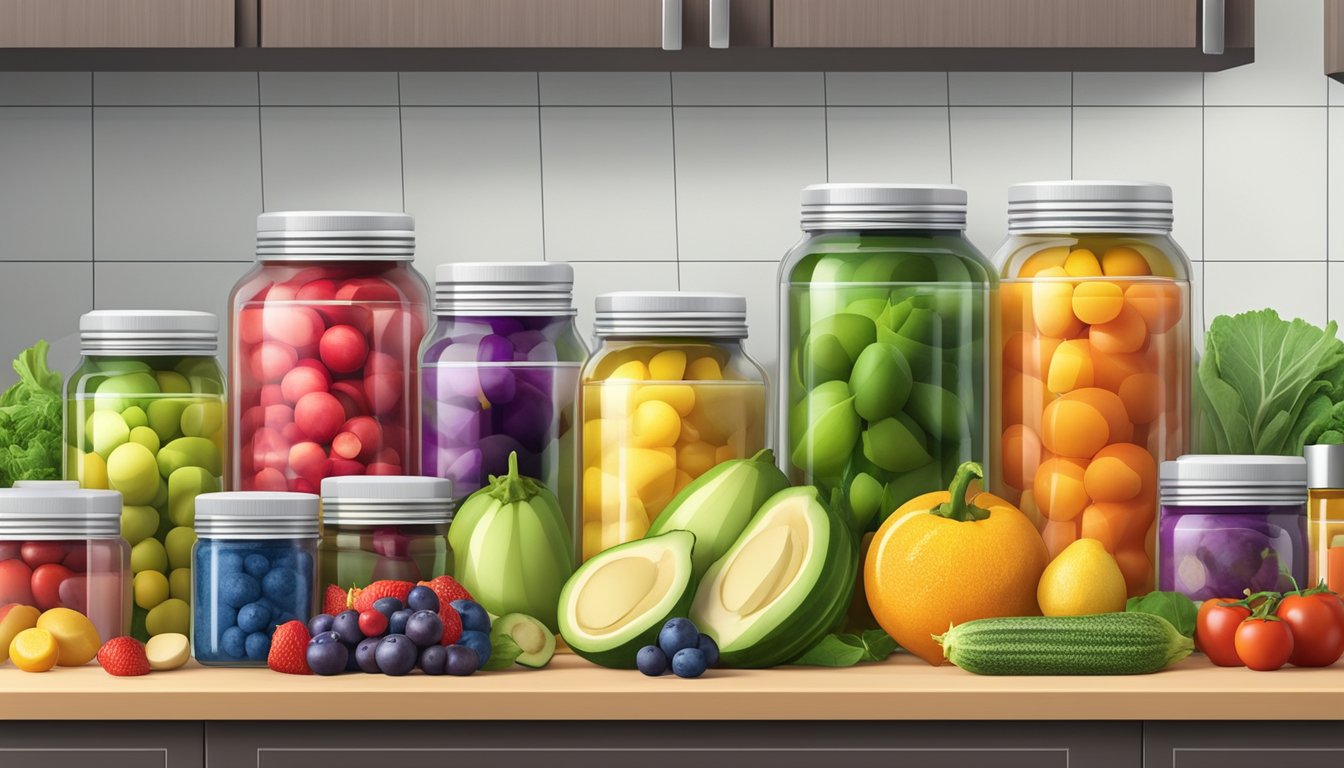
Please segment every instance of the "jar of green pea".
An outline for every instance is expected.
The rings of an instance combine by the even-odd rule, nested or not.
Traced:
[[[191,552],[196,540],[194,527],[196,495],[220,491],[226,436],[223,375],[217,359],[218,319],[213,313],[161,310],[100,310],[80,317],[82,360],[68,380],[66,393],[64,476],[85,488],[116,490],[122,495],[121,534],[129,545],[134,599],[132,634],[143,641],[152,635],[189,632],[191,592]]]

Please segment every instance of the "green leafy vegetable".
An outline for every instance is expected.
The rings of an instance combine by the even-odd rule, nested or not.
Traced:
[[[482,668],[487,671],[495,671],[507,669],[513,665],[522,653],[522,649],[510,635],[492,633],[490,655],[486,663]]]
[[[36,345],[20,354],[12,365],[20,380],[0,395],[0,487],[10,487],[17,480],[51,480],[60,478],[62,459],[62,375],[50,370],[47,365],[48,343],[40,340]]]
[[[884,630],[864,630],[861,635],[847,634],[831,634],[826,636],[791,664],[806,666],[847,667],[863,662],[880,662],[889,657],[898,647],[896,643]]]
[[[1275,311],[1269,309],[1215,318],[1206,334],[1204,355],[1199,365],[1193,388],[1197,417],[1195,452],[1224,454],[1301,455],[1304,445],[1318,440],[1325,432],[1336,432],[1344,439],[1344,420],[1331,427],[1334,406],[1344,400],[1344,343],[1336,337],[1337,325],[1332,320],[1323,330],[1300,319],[1284,322]]]
[[[1193,638],[1195,632],[1198,607],[1191,599],[1178,592],[1153,591],[1146,595],[1129,598],[1126,604],[1126,612],[1148,613],[1165,619],[1183,635]]]

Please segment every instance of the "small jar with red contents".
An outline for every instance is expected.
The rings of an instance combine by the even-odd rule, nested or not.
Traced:
[[[413,269],[414,219],[404,213],[326,212],[300,211],[261,214],[257,221],[257,264],[235,287],[231,297],[229,380],[233,443],[231,477],[235,490],[317,493],[324,477],[353,475],[401,475],[419,465],[417,356],[428,318],[428,292],[425,280]]]
[[[132,610],[130,548],[120,534],[121,496],[115,491],[70,489],[53,485],[0,490],[0,606],[12,603],[31,606],[40,611],[61,607],[72,609],[87,616],[103,640],[130,633]]]

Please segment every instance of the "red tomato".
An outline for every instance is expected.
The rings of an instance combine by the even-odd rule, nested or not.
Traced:
[[[34,601],[31,589],[31,583],[32,571],[24,561],[19,559],[0,561],[0,604],[16,603],[26,605],[33,605]]]
[[[1234,643],[1237,654],[1244,664],[1251,669],[1258,671],[1271,671],[1279,669],[1288,662],[1294,651],[1294,638],[1290,628],[1286,622],[1269,618],[1251,618],[1244,621],[1238,626],[1235,634]]]
[[[1251,614],[1250,609],[1240,606],[1224,607],[1220,604],[1234,602],[1239,598],[1217,598],[1204,601],[1198,612],[1195,642],[1199,650],[1205,654],[1215,665],[1229,667],[1244,666],[1235,649],[1234,640],[1237,629]]]
[[[1292,655],[1289,660],[1292,665],[1305,667],[1324,667],[1335,663],[1344,653],[1344,625],[1327,601],[1318,599],[1315,595],[1287,595],[1276,609],[1276,614],[1290,629],[1294,643]]]
[[[29,567],[34,568],[44,564],[53,563],[60,563],[66,555],[65,548],[62,543],[54,541],[30,541],[23,544],[21,550],[22,559]]]
[[[31,579],[32,592],[38,609],[42,611],[63,606],[59,596],[61,583],[71,576],[72,572],[63,565],[52,563],[46,563],[34,569]]]

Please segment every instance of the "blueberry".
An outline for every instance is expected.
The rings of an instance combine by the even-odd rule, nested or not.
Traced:
[[[373,609],[381,613],[389,618],[396,612],[406,607],[399,598],[391,597],[385,597],[378,600],[373,603]]]
[[[268,634],[261,632],[254,632],[247,635],[245,642],[245,648],[247,659],[254,661],[266,661],[268,656],[271,644],[271,639]]]
[[[291,569],[294,567],[294,558],[289,554],[284,554],[276,557],[271,560],[271,568],[274,569],[278,568]]]
[[[328,631],[311,636],[310,644],[316,644],[339,643],[343,644],[340,635],[334,631]]]
[[[221,576],[226,574],[242,572],[244,569],[244,560],[242,556],[235,552],[221,552],[216,559],[218,572]]]
[[[488,635],[482,632],[471,630],[465,630],[462,634],[457,644],[472,648],[477,654],[479,658],[479,664],[483,666],[489,659],[491,654],[491,646]]]
[[[271,610],[261,602],[254,602],[243,606],[238,610],[237,627],[250,634],[261,631],[268,628],[272,614]]]
[[[314,674],[326,676],[338,674],[345,671],[348,660],[349,652],[346,646],[340,643],[310,643],[306,650],[306,657],[308,665]]]
[[[246,639],[248,635],[236,626],[229,626],[221,635],[220,648],[224,655],[234,659],[242,659],[246,657]]]
[[[423,648],[438,644],[442,638],[444,630],[444,624],[437,613],[427,610],[421,610],[412,614],[406,623],[404,634],[412,640],[418,647]]]
[[[215,630],[221,631],[230,627],[236,626],[238,611],[237,609],[222,603],[215,605],[213,617]],[[144,610],[137,607],[137,610]]]
[[[299,577],[295,571],[287,569],[273,569],[262,578],[262,592],[269,598],[281,604],[291,604],[299,588]]]
[[[639,649],[636,660],[638,670],[646,676],[659,676],[667,672],[669,664],[667,657],[658,646],[650,645]]]
[[[467,645],[454,645],[446,648],[446,659],[445,670],[448,674],[458,676],[469,676],[479,669],[483,664],[475,650]]]
[[[407,607],[415,611],[430,611],[437,614],[440,609],[438,595],[430,588],[422,585],[412,588],[407,597]]]
[[[314,565],[312,555],[308,552],[300,550],[293,553],[294,558],[293,569],[300,574],[312,574]]]
[[[243,561],[243,571],[249,575],[256,579],[261,579],[265,574],[271,570],[271,566],[270,561],[263,555],[254,553],[246,556]]]
[[[361,671],[358,661],[357,654],[357,646],[353,646],[342,643],[347,651],[347,659],[344,671],[349,672],[357,672]]]
[[[318,614],[311,619],[308,623],[308,627],[311,637],[321,633],[331,631],[333,625],[334,617],[329,614]]]
[[[401,676],[407,674],[414,668],[418,658],[418,650],[406,635],[388,635],[381,639],[375,651],[375,657],[379,670],[389,676]]]
[[[395,612],[389,619],[388,634],[404,634],[409,618],[415,613],[408,609],[403,609]]]
[[[239,608],[250,603],[256,602],[261,596],[260,586],[256,579],[242,572],[227,574],[221,577],[219,584],[220,597],[225,604],[235,608]]]
[[[439,645],[432,645],[421,650],[419,660],[419,667],[425,674],[435,676],[446,673],[447,651],[446,647]]]
[[[705,656],[698,648],[687,648],[679,651],[673,656],[671,666],[675,675],[682,678],[696,678],[703,674],[707,668]]]
[[[714,668],[718,666],[719,660],[719,649],[714,639],[707,635],[702,633],[699,637],[697,648],[703,654],[707,668]]]
[[[698,646],[699,634],[695,626],[688,618],[675,618],[667,621],[659,633],[658,638],[658,645],[668,659],[673,659],[678,652],[684,649],[692,649]]]
[[[336,615],[333,620],[332,630],[340,637],[343,642],[354,645],[363,640],[364,636],[358,625],[358,613],[353,610],[348,610]]]
[[[380,671],[377,664],[376,657],[376,650],[381,640],[380,638],[368,638],[361,642],[356,648],[354,656],[356,658],[359,669],[366,673],[374,674]]]
[[[451,601],[450,605],[457,611],[461,618],[464,631],[477,631],[488,635],[491,628],[489,617],[485,610],[476,602],[464,599]]]

